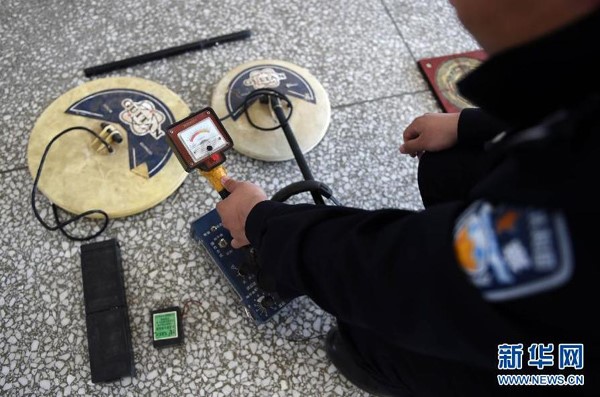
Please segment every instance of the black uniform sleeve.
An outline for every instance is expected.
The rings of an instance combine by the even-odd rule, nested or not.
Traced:
[[[508,127],[506,123],[478,108],[466,108],[461,111],[458,124],[458,144],[463,145],[482,148],[484,143],[492,139]]]
[[[455,218],[464,207],[458,203],[436,206],[421,212],[391,209],[371,211],[350,208],[307,205],[289,205],[268,201],[257,204],[246,221],[246,235],[257,251],[264,272],[275,279],[277,291],[286,298],[307,295],[325,310],[347,323],[368,329],[402,347],[425,354],[481,365],[493,366],[497,351],[497,340],[513,334],[504,321],[481,297],[480,293],[469,281],[457,263],[454,254],[452,232]]]

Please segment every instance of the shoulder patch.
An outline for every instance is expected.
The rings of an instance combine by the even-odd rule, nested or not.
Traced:
[[[458,261],[471,280],[482,292],[485,298],[492,301],[499,301],[524,297],[545,291],[560,286],[570,279],[573,269],[573,256],[567,224],[563,213],[528,207],[495,206],[479,200],[466,209],[458,219],[454,229],[454,246]]]

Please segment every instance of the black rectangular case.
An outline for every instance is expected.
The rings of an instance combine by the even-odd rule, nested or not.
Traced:
[[[89,353],[92,383],[115,381],[125,376],[135,376],[135,370],[128,313],[125,292],[120,250],[118,243],[114,238],[105,241],[81,245],[81,265],[82,271]]]

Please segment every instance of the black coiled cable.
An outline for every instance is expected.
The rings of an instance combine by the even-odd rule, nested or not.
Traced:
[[[51,226],[43,220],[36,207],[36,193],[38,189],[38,185],[46,158],[52,146],[59,138],[68,133],[75,130],[82,130],[87,132],[99,139],[102,144],[106,147],[109,152],[112,152],[113,150],[110,144],[98,134],[89,128],[81,126],[76,126],[65,129],[55,136],[47,145],[41,158],[39,166],[35,177],[31,195],[31,204],[33,212],[36,218],[42,225],[46,229],[52,231],[58,230],[69,239],[75,241],[85,241],[90,240],[98,236],[108,227],[109,217],[105,211],[98,209],[89,210],[74,216],[65,221],[60,220],[58,212],[58,206],[51,202],[53,215],[55,220],[55,225]],[[93,214],[100,214],[103,218],[103,224],[96,233],[86,236],[74,236],[65,230],[65,227],[82,218]]]

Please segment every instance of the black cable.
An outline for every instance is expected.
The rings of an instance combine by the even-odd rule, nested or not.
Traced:
[[[306,182],[314,181],[313,175],[297,142],[289,124],[289,120],[293,112],[293,105],[290,99],[285,95],[273,89],[266,88],[264,89],[258,89],[250,92],[239,106],[230,113],[219,120],[223,121],[242,111],[245,115],[250,125],[259,130],[266,131],[272,131],[281,128],[285,135],[291,150],[303,176]],[[257,98],[266,96],[269,100],[274,112],[278,119],[279,124],[272,127],[262,127],[254,123],[247,111],[249,107]],[[316,189],[305,189],[301,191],[308,191],[312,196],[316,204],[324,204],[323,196]],[[289,110],[289,112],[286,117],[280,100],[284,100]],[[330,194],[327,198],[332,201],[335,205],[342,205],[339,201]],[[300,193],[300,191],[292,194]]]
[[[285,95],[273,89],[266,88],[264,89],[258,89],[250,92],[246,97],[240,106],[239,106],[226,116],[220,119],[221,122],[231,117],[242,110],[250,125],[259,130],[264,131],[273,131],[282,127],[281,123],[272,127],[264,127],[256,125],[249,115],[248,108],[257,98],[271,95],[285,101],[289,110],[289,112],[285,120],[288,122],[293,112],[293,105],[290,99]]]
[[[271,197],[271,200],[281,202],[287,201],[290,197],[298,194],[304,192],[313,192],[321,196],[330,199],[332,194],[331,190],[328,186],[321,182],[314,180],[305,180],[303,181],[295,182],[286,186],[278,191],[276,194]]]
[[[101,234],[107,227],[109,220],[108,214],[104,211],[99,209],[89,210],[75,216],[65,221],[59,220],[58,207],[53,203],[51,203],[53,213],[56,225],[52,226],[45,222],[40,215],[36,207],[36,193],[39,181],[46,158],[52,145],[61,137],[67,133],[74,130],[84,130],[99,139],[102,144],[106,147],[109,152],[112,152],[113,150],[109,143],[98,134],[89,128],[81,126],[76,126],[65,129],[55,136],[47,145],[41,158],[34,182],[31,195],[31,204],[34,215],[44,228],[51,231],[58,230],[70,240],[79,241],[86,241],[94,238]],[[93,214],[99,214],[103,216],[104,222],[100,230],[93,234],[85,237],[78,237],[70,234],[63,228],[66,226],[82,218]]]

